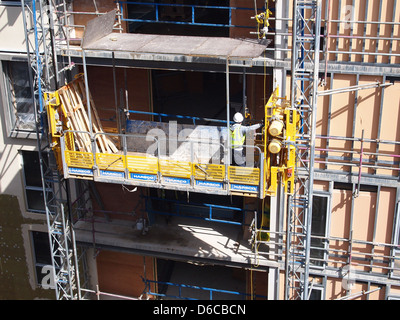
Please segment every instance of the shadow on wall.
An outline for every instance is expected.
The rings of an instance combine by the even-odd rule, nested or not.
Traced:
[[[1,125],[0,144],[0,194],[10,194],[19,196],[23,192],[22,188],[23,184],[20,165],[21,161],[19,150],[23,149],[28,150],[36,149],[37,144],[36,139],[31,139],[15,138],[9,137],[9,133],[7,131],[6,122],[4,117],[1,117],[0,127]],[[0,100],[0,108],[2,108]]]
[[[17,197],[10,195],[0,194],[0,259],[0,300],[18,299],[31,300],[37,298],[54,299],[54,290],[44,290],[39,288],[33,290],[29,282],[29,273],[26,261],[26,255],[21,225],[27,223],[32,223],[31,219],[23,219]]]
[[[18,18],[21,14],[21,9],[20,5],[16,6],[6,6],[0,7],[0,33],[4,29],[10,26],[14,26],[16,21],[18,20]]]

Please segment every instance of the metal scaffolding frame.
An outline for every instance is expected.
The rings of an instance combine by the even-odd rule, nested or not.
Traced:
[[[74,232],[71,221],[70,188],[68,181],[64,179],[58,170],[51,148],[47,130],[47,122],[43,94],[46,90],[54,90],[58,85],[57,57],[55,53],[54,40],[54,23],[53,6],[61,1],[49,2],[45,0],[39,1],[27,1],[21,0],[22,9],[30,79],[35,114],[37,141],[44,199],[52,263],[52,282],[49,286],[55,289],[56,299],[77,299],[81,298],[77,255]],[[30,26],[31,20],[34,25]]]
[[[293,4],[292,66],[291,91],[291,107],[298,110],[301,116],[300,135],[300,143],[305,149],[300,149],[296,145],[297,166],[301,165],[307,172],[303,177],[298,176],[294,194],[288,196],[287,219],[286,263],[285,274],[286,281],[285,286],[285,299],[308,299],[309,285],[309,268],[311,233],[311,226],[313,195],[315,136],[318,78],[321,17],[321,0],[312,0],[304,1],[296,0]]]
[[[398,260],[394,253],[397,241],[385,244],[353,239],[337,239],[333,237],[319,237],[311,234],[312,204],[312,184],[309,179],[347,181],[346,172],[332,171],[333,166],[349,167],[353,189],[353,202],[360,188],[360,183],[389,185],[395,187],[398,174],[398,155],[379,152],[379,144],[399,145],[397,141],[386,141],[379,139],[384,91],[382,89],[378,135],[378,139],[355,138],[354,123],[352,137],[337,137],[329,135],[330,117],[328,119],[328,135],[313,135],[312,130],[316,131],[312,119],[309,115],[316,112],[315,98],[314,94],[320,96],[352,91],[357,95],[358,90],[370,88],[384,88],[394,83],[386,83],[386,76],[382,76],[382,82],[359,84],[359,75],[355,86],[333,90],[317,91],[319,66],[322,74],[323,66],[317,60],[319,56],[314,56],[313,46],[317,48],[316,44],[310,44],[312,31],[324,30],[317,27],[317,19],[313,14],[300,11],[294,21],[311,24],[308,28],[302,25],[304,33],[299,32],[299,24],[293,23],[298,32],[293,32],[293,47],[297,56],[291,58],[299,64],[292,63],[292,88],[296,88],[296,93],[292,91],[294,106],[303,112],[302,131],[298,134],[301,141],[298,149],[299,166],[297,170],[299,185],[296,195],[298,199],[289,198],[288,205],[289,211],[287,232],[283,230],[283,221],[279,230],[256,230],[262,233],[269,233],[277,241],[256,241],[257,246],[264,243],[275,250],[267,252],[273,259],[287,264],[281,269],[286,271],[285,299],[308,299],[313,288],[309,278],[320,277],[325,282],[328,275],[334,277],[341,274],[343,267],[348,266],[349,261],[338,262],[339,257],[354,257],[350,262],[356,268],[368,268],[367,274],[358,273],[356,278],[369,284],[386,282],[371,270],[378,270],[372,267],[380,261],[386,264],[382,272],[391,275],[399,272],[395,265]],[[342,140],[351,142],[350,159],[343,155],[346,151],[329,147],[329,140]],[[363,255],[355,252],[352,243],[374,246],[370,253]],[[348,250],[336,250],[329,246],[329,241],[343,241],[349,244]],[[324,266],[323,270],[309,269],[310,261],[320,261]],[[362,146],[365,142],[376,144],[376,152],[367,152]],[[310,258],[310,249],[324,253],[324,259]],[[325,75],[328,69],[332,80],[336,67],[325,61]],[[325,243],[324,248],[313,247],[310,242],[311,237]],[[376,255],[375,248],[381,246],[391,252],[384,255]],[[307,4],[311,5],[313,1],[299,1],[293,4],[303,10]],[[370,66],[371,74],[380,75],[381,68]],[[331,267],[325,268],[330,263],[339,263],[340,267],[332,271]],[[384,176],[376,174],[379,169],[390,173]],[[354,66],[348,69],[346,73],[356,73]],[[361,148],[355,149],[354,141],[361,143]],[[316,140],[321,144],[317,147],[312,145]],[[393,28],[396,22],[385,23]],[[329,115],[331,112],[331,98],[329,98]],[[325,168],[317,168],[319,163],[324,164]],[[325,28],[325,47],[328,32]],[[377,198],[376,211],[377,217],[379,200]],[[367,168],[374,173],[363,173]],[[374,159],[365,159],[362,155],[372,157]],[[331,195],[333,187],[333,183],[329,186]],[[325,23],[325,27],[330,24],[329,18]],[[282,35],[291,36],[286,30]],[[397,40],[392,31],[391,39]],[[334,22],[343,23],[347,21],[338,20]],[[351,21],[355,23],[362,23],[366,21]],[[330,7],[325,7],[325,12],[329,11]],[[399,227],[394,226],[393,233],[398,234],[394,230]],[[339,175],[333,178],[332,172]],[[399,217],[396,210],[394,217]],[[315,77],[309,75],[314,71]],[[303,119],[312,120],[305,123]],[[351,173],[353,167],[357,172]],[[290,47],[282,52],[290,51]],[[378,50],[374,55],[379,56]],[[373,24],[379,22],[365,22]],[[321,33],[321,42],[324,37]],[[282,17],[283,21],[289,20]],[[380,37],[376,40],[384,40]]]

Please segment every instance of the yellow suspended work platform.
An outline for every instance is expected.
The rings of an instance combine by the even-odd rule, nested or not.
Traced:
[[[136,141],[140,138],[133,134],[124,134],[106,133],[102,128],[93,100],[90,96],[90,111],[89,113],[85,87],[82,75],[79,75],[75,80],[55,92],[45,93],[45,98],[52,144],[59,169],[66,178],[89,179],[101,182],[177,190],[225,195],[239,195],[263,198],[268,195],[274,196],[279,182],[278,174],[282,174],[284,184],[289,191],[293,189],[295,160],[294,145],[298,122],[298,116],[295,110],[289,109],[287,100],[278,97],[278,88],[272,95],[265,107],[265,125],[262,144],[254,147],[260,150],[254,167],[240,167],[230,165],[226,158],[219,163],[201,163],[201,161],[183,161],[160,155],[163,153],[150,154],[134,151],[127,148],[127,140]],[[282,103],[278,104],[279,99]]]

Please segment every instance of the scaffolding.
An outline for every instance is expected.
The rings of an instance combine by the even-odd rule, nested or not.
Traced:
[[[298,110],[301,116],[300,143],[305,149],[297,152],[297,163],[306,170],[305,178],[300,178],[298,168],[296,168],[297,184],[294,194],[288,197],[286,257],[286,280],[285,295],[286,299],[308,299],[309,281],[309,268],[313,190],[316,116],[318,79],[321,16],[321,1],[294,1],[293,10],[292,66],[291,97],[292,108]]]
[[[23,17],[30,78],[35,114],[37,139],[45,207],[52,263],[52,281],[57,299],[77,299],[81,298],[77,253],[75,243],[75,237],[71,219],[70,194],[68,181],[61,176],[58,170],[48,137],[48,131],[46,115],[43,97],[45,91],[57,89],[58,83],[57,56],[54,51],[54,45],[52,41],[54,37],[53,3],[49,4],[45,1],[21,1]],[[32,18],[32,29],[27,20],[26,15]]]

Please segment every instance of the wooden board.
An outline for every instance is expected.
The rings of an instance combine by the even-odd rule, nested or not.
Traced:
[[[88,106],[85,85],[83,79],[83,75],[79,75],[75,80],[59,89],[58,92],[60,99],[67,113],[67,117],[70,122],[72,130],[80,132],[74,133],[77,149],[82,152],[92,152],[92,148],[89,131],[90,132],[94,133],[97,147],[99,152],[104,153],[116,153],[118,150],[113,141],[106,135],[105,135],[93,100],[89,92],[90,109],[90,113],[88,113]]]

